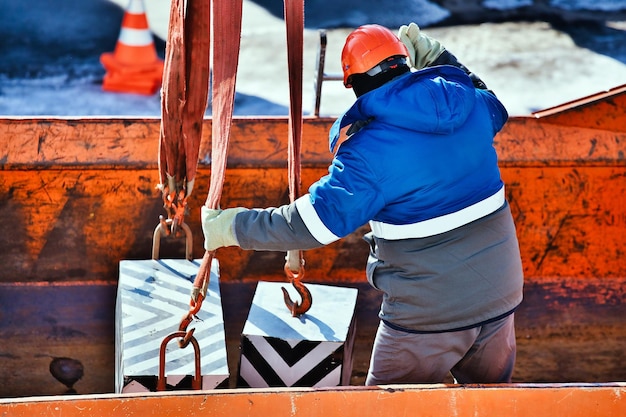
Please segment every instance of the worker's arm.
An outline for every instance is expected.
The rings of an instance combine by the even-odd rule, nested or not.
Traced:
[[[261,250],[282,251],[311,249],[323,246],[323,243],[319,242],[308,229],[296,207],[296,202],[276,208],[258,209],[234,208],[222,210],[213,210],[206,207],[202,207],[202,226],[205,239],[204,248],[210,252],[221,247],[236,246],[249,250]]]

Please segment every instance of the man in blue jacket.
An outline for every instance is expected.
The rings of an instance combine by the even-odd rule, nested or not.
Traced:
[[[291,204],[269,209],[236,208],[223,210],[201,209],[206,250],[235,245],[244,249],[285,251],[310,249],[333,243],[368,222],[372,231],[365,236],[371,247],[366,269],[369,284],[383,292],[379,328],[375,340],[366,385],[405,383],[442,383],[450,373],[458,383],[510,383],[516,355],[514,311],[522,299],[523,274],[515,228],[500,175],[493,139],[509,117],[504,107],[484,83],[435,40],[421,33],[416,24],[400,27],[399,37],[380,25],[363,25],[348,36],[341,55],[345,86],[354,90],[358,100],[334,123],[329,135],[331,152],[337,148],[328,174],[312,185],[308,193]],[[337,147],[340,131],[347,126],[347,138]]]

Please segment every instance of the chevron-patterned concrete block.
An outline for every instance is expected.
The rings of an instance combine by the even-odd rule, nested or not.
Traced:
[[[202,260],[189,261],[184,259],[161,259],[157,260],[124,260],[120,262],[116,309],[116,392],[132,392],[155,391],[159,373],[159,360],[161,343],[169,335],[178,330],[182,317],[189,312],[190,291]],[[219,285],[219,263],[215,258],[212,265],[207,295],[197,316],[199,320],[192,322],[187,329],[195,328],[194,336],[199,343],[202,381],[202,389],[211,389],[227,383],[229,375],[228,369],[222,308]],[[167,344],[165,355],[165,372],[168,389],[190,389],[195,370],[195,352],[191,344],[181,350],[176,339]]]
[[[312,294],[313,302],[311,309],[301,317],[295,319],[285,305],[281,287],[285,287],[291,294],[292,299],[298,300],[295,290],[289,285],[275,282],[258,282],[250,311],[244,327],[241,342],[241,354],[238,379],[238,386],[259,388],[272,387],[325,387],[349,385],[352,369],[352,357],[355,323],[357,289],[315,284],[305,284]]]

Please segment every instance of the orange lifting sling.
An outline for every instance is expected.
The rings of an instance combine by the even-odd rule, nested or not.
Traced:
[[[161,220],[162,226],[167,228],[168,233],[176,233],[184,224],[184,216],[187,209],[187,198],[192,192],[197,168],[203,119],[207,101],[210,68],[213,72],[212,95],[212,155],[210,184],[205,205],[212,209],[218,209],[225,176],[228,148],[234,105],[235,85],[240,47],[242,0],[203,1],[197,0],[174,0],[172,4],[163,82],[162,111],[159,152],[159,172],[165,207],[168,212],[168,221]],[[285,0],[284,6],[287,35],[290,99],[288,160],[290,197],[291,203],[300,196],[300,147],[302,132],[302,86],[304,7],[304,0]],[[293,302],[283,287],[285,302],[294,316],[303,315],[311,306],[311,294],[300,281],[304,273],[304,263],[301,250],[289,254],[285,269],[286,274],[302,298],[302,302]],[[205,297],[214,253],[207,251],[204,255],[193,286],[189,312],[181,321],[178,331],[185,331],[200,308]],[[209,64],[212,4],[214,44],[212,69]],[[193,330],[178,343],[185,346]]]
[[[179,225],[183,224],[187,198],[192,191],[197,168],[202,129],[202,122],[206,108],[209,88],[209,73],[213,71],[212,104],[212,159],[210,185],[205,205],[210,208],[218,208],[223,186],[234,103],[235,84],[240,45],[242,0],[215,1],[191,0],[174,0],[171,5],[170,26],[168,36],[163,88],[159,162],[160,176],[165,205],[171,220],[171,233],[175,233]],[[211,264],[214,256],[214,252],[205,252],[194,283],[189,312],[180,323],[179,331],[186,331],[187,327],[201,307],[209,280]],[[209,62],[211,39],[211,19],[213,23],[214,48],[212,69]]]

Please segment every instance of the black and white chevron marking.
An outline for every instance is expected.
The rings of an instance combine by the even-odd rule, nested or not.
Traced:
[[[306,314],[299,318],[294,318],[284,304],[281,288],[284,284],[273,282],[259,282],[255,294],[248,318],[244,326],[241,342],[241,353],[238,378],[238,386],[259,388],[274,387],[326,387],[344,385],[349,383],[352,366],[353,331],[354,325],[353,320],[357,291],[354,289],[312,284],[306,284],[313,297],[313,306]],[[292,294],[292,299],[296,299],[296,295]]]
[[[341,379],[344,348],[344,343],[300,341],[293,345],[286,341],[275,338],[256,337],[244,337],[242,341],[242,352],[238,385],[242,387],[312,387],[335,386],[341,385]]]
[[[200,265],[200,260],[169,259],[161,260],[121,261],[117,298],[116,337],[116,383],[118,393],[133,380],[152,390],[153,381],[159,373],[159,349],[164,338],[178,329],[182,317],[188,312],[192,284]],[[188,329],[195,328],[194,336],[200,345],[201,361],[201,373],[205,382],[212,388],[228,378],[224,327],[219,285],[219,263],[214,259],[207,296],[198,315],[199,320],[190,324]],[[194,352],[192,345],[180,349],[175,338],[168,345],[166,351],[166,374],[170,385],[179,385],[178,381],[195,373]]]

